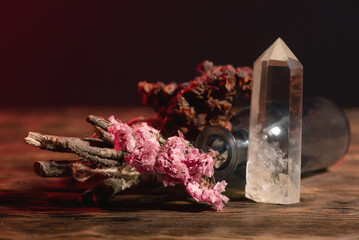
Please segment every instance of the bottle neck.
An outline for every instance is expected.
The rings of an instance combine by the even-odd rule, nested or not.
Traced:
[[[216,180],[220,180],[227,179],[233,174],[239,165],[245,163],[247,159],[248,137],[248,132],[244,129],[239,129],[231,133],[231,132],[224,128],[220,126],[207,126],[198,136],[195,143],[195,147],[201,149],[205,152],[208,152],[209,148],[219,152],[221,160],[216,162],[215,167],[215,176]]]

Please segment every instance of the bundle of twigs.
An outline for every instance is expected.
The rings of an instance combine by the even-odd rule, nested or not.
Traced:
[[[97,138],[79,138],[48,135],[34,132],[29,132],[28,136],[25,138],[25,142],[30,145],[42,149],[51,151],[77,154],[80,158],[70,161],[38,161],[34,163],[34,169],[37,175],[44,177],[71,177],[81,186],[88,189],[82,195],[81,200],[93,199],[97,203],[101,203],[105,202],[116,194],[140,182],[142,175],[124,161],[125,152],[115,150],[113,147],[113,141],[107,131],[110,124],[107,120],[97,116],[90,115],[86,119],[89,123],[93,125]]]

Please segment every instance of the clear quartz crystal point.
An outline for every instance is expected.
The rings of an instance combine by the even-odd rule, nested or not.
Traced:
[[[302,65],[280,37],[254,62],[254,77],[250,111],[249,140],[245,191],[246,197],[258,202],[282,204],[288,204],[300,202],[301,146],[302,124],[302,89],[303,69]],[[280,123],[272,120],[271,110],[278,104],[283,105],[289,108],[288,116],[280,116],[289,120],[287,125],[279,127]],[[276,138],[276,136],[281,136],[281,138]]]

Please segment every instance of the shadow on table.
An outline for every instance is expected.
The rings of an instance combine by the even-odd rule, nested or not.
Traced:
[[[40,187],[28,190],[18,191],[0,190],[0,209],[7,211],[36,212],[99,212],[104,211],[133,212],[145,210],[158,210],[184,212],[198,212],[211,210],[210,206],[196,202],[180,187],[167,187],[143,188],[125,191],[101,206],[94,203],[81,203],[79,200],[82,191],[66,188],[65,180],[57,185],[52,185],[45,187]],[[231,192],[229,188],[227,192],[232,201],[251,201],[244,197],[244,194],[237,194],[230,196]],[[325,170],[307,173],[302,175],[302,178],[306,178],[327,172]]]
[[[180,188],[175,187],[171,188],[158,188],[154,190],[149,189],[132,191],[128,191],[118,195],[106,203],[98,206],[94,203],[81,203],[79,200],[81,193],[77,191],[69,192],[69,189],[41,188],[23,191],[4,191],[0,190],[0,209],[7,211],[32,212],[99,212],[104,211],[133,212],[145,210],[158,210],[184,212],[198,212],[211,210],[210,206],[196,202],[186,193]]]

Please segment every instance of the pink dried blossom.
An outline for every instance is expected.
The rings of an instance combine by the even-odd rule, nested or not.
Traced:
[[[115,116],[111,116],[110,115],[109,120],[112,124],[113,125],[109,127],[108,132],[111,133],[111,137],[114,141],[114,148],[119,151],[124,150],[130,152],[135,149],[135,140],[133,136],[133,132],[131,128],[126,124],[122,123],[120,123],[113,117]]]
[[[174,157],[165,153],[160,153],[160,154],[157,159],[156,167],[156,171],[158,175],[158,180],[162,181],[164,185],[164,186],[171,185],[169,186],[174,186],[175,184],[179,184],[184,185],[188,180],[190,176],[187,168],[183,161],[177,157],[176,156]]]
[[[212,177],[214,173],[214,161],[212,156],[208,154],[200,153],[198,149],[194,148],[188,148],[188,153],[185,157],[184,163],[186,164],[189,170],[189,172],[191,176],[191,181],[199,181],[203,175],[208,177]]]
[[[132,166],[136,168],[138,172],[148,174],[156,174],[158,180],[162,182],[164,186],[179,184],[185,187],[187,192],[197,201],[209,203],[217,210],[223,209],[223,202],[228,202],[229,199],[222,194],[227,183],[225,181],[219,182],[213,187],[201,186],[199,183],[203,176],[212,177],[214,173],[214,160],[212,154],[200,153],[198,149],[188,146],[181,132],[179,132],[179,136],[174,136],[167,139],[165,143],[161,146],[159,140],[159,131],[148,125],[144,122],[129,128],[128,124],[120,123],[112,116],[109,119],[112,124],[108,131],[114,141],[114,145],[117,150],[122,150],[126,151],[130,154],[125,157],[125,161]]]
[[[201,185],[197,182],[192,182],[188,183],[186,187],[186,191],[197,201],[199,202],[203,202],[211,204],[214,209],[218,211],[222,210],[224,203],[227,203],[229,199],[221,193],[224,192],[225,187],[227,184],[224,180],[222,181],[217,183],[213,188],[209,188],[204,186],[199,186]]]
[[[151,144],[158,144],[159,147],[159,145],[157,137],[158,137],[159,131],[149,126],[148,125],[147,123],[143,122],[141,124],[134,126],[133,131],[133,135],[135,140],[136,148],[143,147],[146,143],[151,142]]]
[[[190,178],[189,172],[187,167],[184,162],[185,158],[185,154],[186,148],[184,139],[181,137],[174,136],[169,138],[161,148],[157,159],[156,168],[157,173],[161,175],[157,176],[159,180],[162,181],[165,186],[170,185],[172,186],[176,184],[180,184],[185,185]]]
[[[170,155],[175,156],[180,156],[180,157],[184,156],[186,149],[186,144],[182,133],[180,132],[179,131],[179,136],[175,136],[168,138],[163,146],[162,145],[161,151],[170,153]]]
[[[199,183],[197,182],[191,182],[187,184],[186,189],[187,193],[188,193],[197,201],[201,201],[201,197],[203,192],[203,189],[201,189]]]
[[[130,155],[125,157],[125,161],[129,164],[137,169],[137,171],[141,173],[152,174],[154,173],[154,166],[156,162],[157,155],[160,147],[160,145],[158,142],[146,141],[141,148],[133,150]]]

